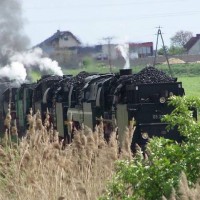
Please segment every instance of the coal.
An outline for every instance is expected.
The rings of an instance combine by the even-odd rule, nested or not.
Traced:
[[[77,103],[80,104],[81,102],[80,103],[81,99],[81,93],[82,89],[84,86],[85,82],[85,78],[86,78],[92,74],[84,71],[83,71],[81,72],[75,76],[73,77],[67,82],[66,87],[69,88],[70,91],[71,86],[73,86],[75,91],[76,91],[76,93]]]
[[[146,67],[136,74],[130,75],[125,75],[120,77],[118,81],[118,84],[123,84],[123,85],[128,83],[135,84],[147,84],[164,83],[174,82],[177,80],[169,76],[164,72],[155,68],[156,67],[148,66],[150,67]]]
[[[134,84],[132,85],[147,84],[154,84],[165,83],[169,83],[176,82],[176,79],[169,76],[164,72],[155,68],[156,67],[149,66],[147,67],[146,67],[139,72],[135,74],[127,75],[123,75],[119,77],[119,78],[115,84],[113,94],[117,95],[118,93],[122,92],[125,85]]]
[[[110,82],[110,86],[109,87],[110,89],[109,94],[112,95],[117,93],[121,91],[123,87],[124,86],[128,84],[136,84],[134,85],[141,84],[151,84],[175,82],[177,80],[167,75],[166,73],[151,66],[148,66],[143,69],[139,72],[135,74],[125,74],[118,76],[113,76],[113,78]],[[74,91],[76,91],[76,98],[77,98],[76,102],[81,105],[81,101],[82,97],[81,92],[85,84],[85,78],[86,78],[91,75],[95,75],[90,73],[83,71],[77,75],[69,79],[66,85],[66,87],[70,90],[71,86],[73,86]]]
[[[67,83],[67,87],[69,88],[73,85],[75,88],[76,86],[78,90],[79,88],[79,86],[80,88],[85,81],[85,78],[89,76],[90,74],[90,73],[83,71],[81,72],[75,76],[70,79]]]
[[[156,67],[148,66],[150,67],[146,67],[138,73],[134,75],[133,76],[133,82],[139,84],[146,84],[163,83],[175,82],[175,80],[177,80],[169,76],[164,72],[155,68]]]

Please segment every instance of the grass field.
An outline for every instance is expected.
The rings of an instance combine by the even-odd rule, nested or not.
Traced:
[[[188,96],[192,96],[199,97],[200,99],[200,76],[196,76],[194,77],[178,77],[178,81],[181,81],[182,83],[182,85],[185,90],[186,95]]]

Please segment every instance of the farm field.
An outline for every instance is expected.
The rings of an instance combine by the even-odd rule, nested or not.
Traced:
[[[191,96],[200,97],[200,76],[196,76],[194,77],[178,77],[178,81],[181,81],[184,89],[185,89],[185,92],[187,96]]]

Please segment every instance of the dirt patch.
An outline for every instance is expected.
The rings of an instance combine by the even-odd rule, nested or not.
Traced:
[[[186,62],[182,60],[177,58],[170,58],[169,61],[170,64],[183,64]],[[166,61],[164,62],[163,63],[163,64],[167,64],[167,61]]]

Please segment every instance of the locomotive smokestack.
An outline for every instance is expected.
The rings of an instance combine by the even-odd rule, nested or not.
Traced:
[[[125,75],[131,75],[132,73],[132,69],[120,69],[120,76]]]

